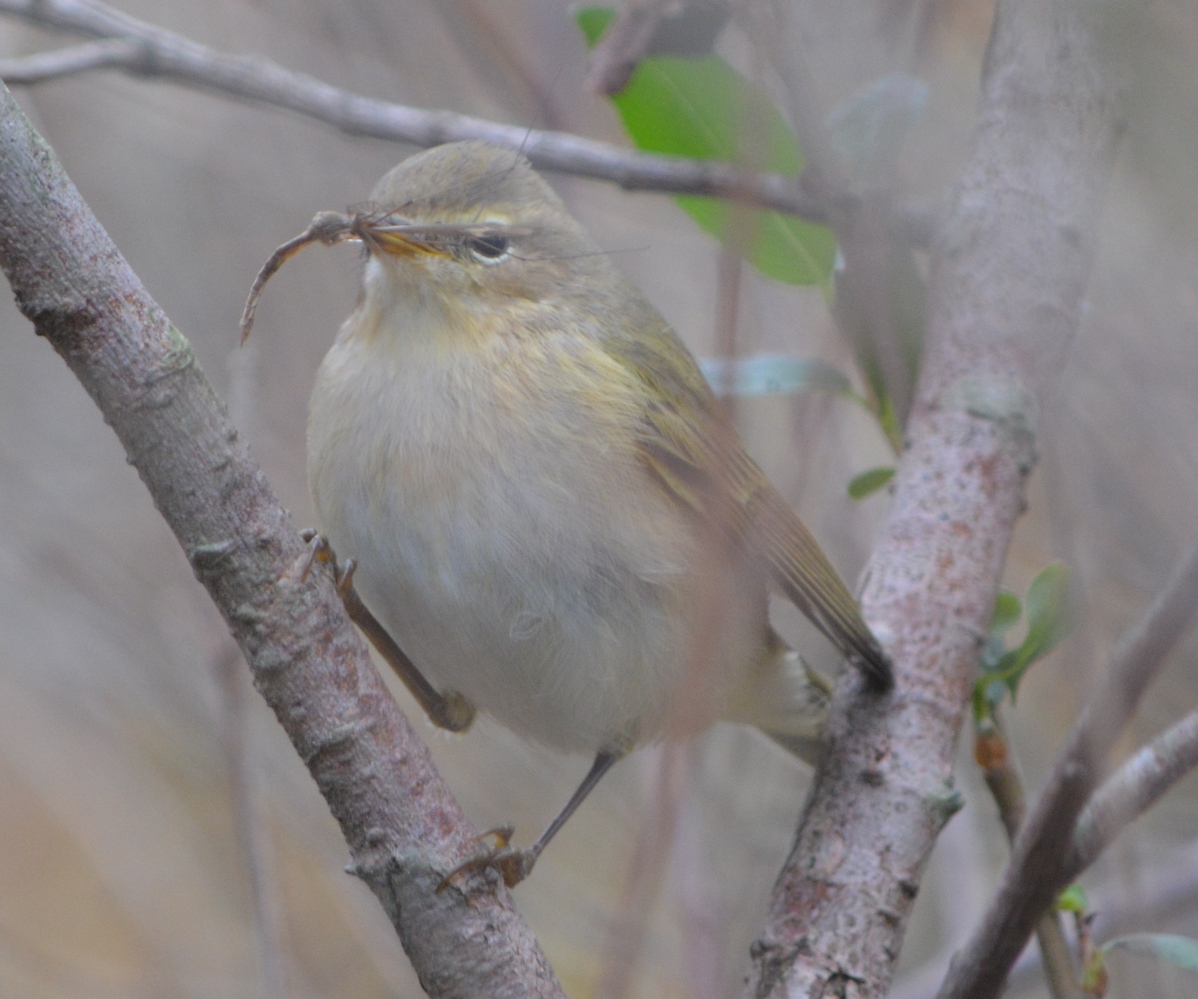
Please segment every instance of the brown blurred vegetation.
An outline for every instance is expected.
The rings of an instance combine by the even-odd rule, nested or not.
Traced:
[[[347,853],[318,793],[249,682],[220,622],[109,431],[67,370],[7,302],[0,313],[0,864],[0,994],[30,996],[270,996],[276,966],[290,996],[419,996],[420,989],[375,899],[342,869]],[[1198,127],[1198,11],[1186,0],[1129,7],[1109,39],[1130,55],[1131,121],[1109,203],[1087,314],[1054,401],[1040,416],[1041,462],[1007,575],[1017,593],[1047,561],[1062,559],[1073,568],[1080,616],[1076,636],[1029,676],[1011,720],[1033,789],[1112,641],[1164,578],[1176,553],[1198,532]],[[307,250],[272,282],[250,346],[238,351],[235,326],[252,276],[275,245],[303,228],[314,212],[361,201],[380,174],[412,149],[345,137],[296,116],[106,72],[22,91],[22,102],[146,285],[190,341],[300,526],[312,525],[304,472],[304,411],[312,373],[354,298],[359,264],[350,248]],[[121,9],[226,50],[259,52],[293,68],[372,96],[621,141],[608,105],[583,91],[584,49],[565,5],[557,0],[168,0],[126,3]],[[734,993],[800,806],[808,775],[754,733],[720,727],[697,748],[677,839],[648,936],[638,995],[716,996]],[[600,969],[639,833],[649,820],[658,754],[648,750],[620,764],[516,894],[569,992],[587,995]],[[766,400],[744,404],[740,415],[750,444],[850,577],[861,567],[886,499],[845,500],[848,478],[888,459],[879,433],[859,412],[839,400]],[[625,194],[601,183],[554,179],[567,202],[697,350],[712,344],[717,248],[663,197]],[[929,108],[904,152],[902,174],[911,191],[928,198],[948,191],[966,150],[990,8],[975,0],[926,4],[932,26],[911,65],[932,88]],[[465,738],[427,732],[440,767],[480,828],[514,820],[525,843],[557,809],[587,765],[526,746],[485,719]],[[968,806],[950,825],[933,861],[905,957],[908,966],[944,958],[971,925],[1006,854],[992,805],[963,753],[959,782]],[[1175,860],[1198,822],[1198,801],[1191,781],[1130,832],[1085,880],[1097,908],[1153,902],[1162,867],[1194,885],[1191,902],[1147,914],[1134,928],[1198,933],[1198,873]],[[892,24],[912,14],[897,0],[844,13],[810,0],[807,26],[829,109],[901,59]],[[818,292],[780,288],[746,274],[740,345],[850,363]],[[1195,702],[1192,640],[1151,697],[1136,730],[1144,737]],[[1193,985],[1131,957],[1115,965],[1117,996],[1193,995]],[[0,52],[19,55],[65,42],[9,19],[0,23]],[[828,650],[809,642],[816,664],[836,668]],[[734,32],[720,43],[743,56]]]

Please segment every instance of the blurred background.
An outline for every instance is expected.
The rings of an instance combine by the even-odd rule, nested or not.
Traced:
[[[0,306],[0,810],[0,996],[420,996],[420,989],[380,907],[344,868],[348,852],[313,783],[249,681],[244,664],[116,441],[72,376],[7,300]],[[1198,249],[1198,10],[1185,0],[1158,0],[1113,23],[1110,41],[1130,57],[1131,117],[1109,203],[1084,325],[1040,425],[1040,462],[1007,571],[1016,593],[1054,558],[1071,566],[1080,621],[1073,638],[1028,676],[1010,719],[1029,786],[1035,788],[1112,642],[1164,580],[1176,555],[1198,532]],[[313,524],[303,465],[306,399],[315,369],[354,300],[362,262],[352,247],[310,248],[268,286],[250,345],[237,348],[237,321],[252,278],[275,246],[303,229],[315,211],[353,205],[411,148],[349,137],[290,114],[107,71],[16,92],[146,286],[188,338],[300,528]],[[367,96],[623,142],[610,105],[584,90],[585,48],[565,2],[550,0],[122,0],[120,9],[229,52],[253,52]],[[809,773],[756,733],[721,725],[684,755],[675,840],[650,905],[635,995],[704,997],[735,995],[808,786]],[[929,102],[898,164],[904,191],[931,200],[948,192],[966,155],[992,6],[980,0],[800,0],[800,20],[828,114],[881,73],[910,71],[929,85]],[[590,995],[630,911],[631,860],[662,799],[662,752],[648,749],[619,764],[515,894],[570,995]],[[866,415],[841,398],[803,396],[744,401],[737,412],[746,440],[851,581],[861,569],[887,504],[885,492],[855,503],[844,492],[853,475],[890,460],[884,438]],[[714,350],[718,247],[667,199],[590,181],[550,178],[572,209],[701,356]],[[1157,929],[1198,935],[1198,785],[1189,780],[1129,832],[1084,880],[1104,932]],[[966,806],[941,837],[918,903],[896,994],[925,995],[982,908],[1007,849],[964,738],[958,776]],[[417,717],[442,771],[479,828],[514,821],[518,843],[529,843],[574,787],[589,763],[530,747],[483,718],[467,736],[447,737]],[[852,364],[819,291],[783,287],[744,273],[738,347]],[[1195,705],[1192,639],[1150,697],[1125,750]],[[1192,996],[1195,983],[1137,957],[1113,958],[1116,996]],[[75,41],[0,17],[0,55],[22,55]],[[731,27],[717,48],[751,72],[749,48]],[[803,651],[827,673],[838,666],[824,642],[807,639]],[[779,606],[780,626],[803,639],[796,615]],[[1011,995],[1044,994],[1026,974]]]

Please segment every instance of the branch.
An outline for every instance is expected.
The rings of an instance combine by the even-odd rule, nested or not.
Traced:
[[[142,45],[137,40],[128,38],[112,38],[28,56],[0,59],[0,78],[8,85],[32,85],[100,69],[133,66],[142,56]]]
[[[1198,765],[1198,712],[1192,712],[1131,757],[1095,793],[1078,818],[1070,851],[1060,878],[1062,887],[1077,878],[1128,825],[1150,808],[1168,790]]]
[[[1125,728],[1142,695],[1163,666],[1167,656],[1198,610],[1198,543],[1175,568],[1171,578],[1140,621],[1122,639],[1098,688],[1092,693],[1026,823],[1022,827],[1000,887],[972,938],[956,957],[938,999],[985,999],[998,993],[1010,967],[1022,949],[1032,926],[1070,878],[1065,877],[1076,821],[1096,785],[1102,763]]]
[[[749,996],[880,996],[891,976],[933,839],[958,805],[951,783],[951,765],[980,647],[987,633],[1007,548],[1025,501],[1024,483],[1035,459],[1034,426],[1041,396],[1053,388],[1080,317],[1080,301],[1090,273],[1102,202],[1118,136],[1116,109],[1085,15],[1095,6],[1082,0],[1000,0],[983,83],[983,96],[971,154],[931,264],[926,356],[896,480],[892,510],[867,569],[862,607],[895,661],[897,688],[885,702],[855,697],[851,675],[839,683],[826,733],[831,745],[786,867],[776,884],[768,927],[756,945]]]
[[[1094,794],[1077,821],[1069,856],[1060,877],[1059,892],[1083,873],[1130,823],[1137,819],[1198,764],[1198,712],[1192,712],[1131,757]],[[1100,920],[1104,938],[1136,930],[1149,918],[1161,919],[1171,910],[1189,911],[1198,895],[1198,864],[1193,847],[1163,855],[1159,850],[1152,853],[1152,866],[1145,876],[1148,882],[1134,898],[1128,898],[1122,886],[1106,884],[1088,892]],[[944,959],[934,958],[915,971],[892,994],[891,999],[923,999],[943,976]],[[1028,990],[1028,979],[1039,975],[1041,962],[1036,952],[1026,949],[1008,975],[1008,989],[1013,995]]]
[[[998,807],[1000,818],[1009,840],[1013,843],[1026,817],[1026,799],[1023,779],[1014,755],[1000,705],[996,705],[993,711],[993,732],[978,735],[974,756],[982,769],[985,782]],[[1051,994],[1056,999],[1081,999],[1081,990],[1059,912],[1053,908],[1041,915],[1036,927],[1036,933]]]
[[[124,39],[135,43],[123,57],[110,52],[104,65],[139,75],[163,78],[242,99],[288,109],[352,134],[430,146],[463,139],[481,139],[524,152],[537,168],[613,182],[626,189],[721,197],[789,213],[819,223],[827,220],[829,205],[805,192],[796,178],[754,173],[729,164],[644,154],[562,132],[534,130],[445,111],[431,111],[382,101],[351,93],[263,58],[230,55],[113,10],[102,3],[79,0],[0,0],[0,12],[19,16],[32,23],[97,37]]]
[[[351,849],[353,868],[383,903],[426,990],[434,997],[562,996],[552,972],[504,889],[435,893],[439,880],[474,851],[473,831],[374,668],[361,639],[351,625],[326,570],[309,571],[310,556],[197,364],[189,345],[149,296],[8,92],[0,85],[0,261],[21,310],[71,367],[114,430],[251,666],[255,685],[273,709],[328,803]]]
[[[594,93],[609,96],[620,92],[627,84],[637,65],[647,52],[662,18],[666,15],[670,0],[625,0],[612,23],[591,52],[590,65],[586,86]]]
[[[1192,845],[1171,850],[1158,843],[1151,853],[1143,870],[1137,870],[1137,889],[1129,894],[1125,878],[1115,873],[1086,893],[1096,918],[1096,928],[1103,940],[1141,930],[1148,921],[1160,922],[1175,918],[1190,918],[1198,898],[1198,850]],[[938,982],[943,979],[947,966],[947,957],[937,956],[908,971],[903,981],[892,990],[886,999],[925,999],[935,991]],[[1007,991],[1012,996],[1024,994],[1039,985],[1043,977],[1040,955],[1035,949],[1027,948],[1021,955],[1008,976]]]

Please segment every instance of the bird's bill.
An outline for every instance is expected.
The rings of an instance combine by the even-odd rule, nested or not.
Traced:
[[[447,257],[454,256],[454,248],[471,239],[494,237],[498,231],[507,236],[529,235],[529,228],[497,220],[462,222],[421,223],[408,220],[396,214],[380,215],[359,215],[353,219],[353,234],[373,250],[404,256],[421,255]]]
[[[450,256],[449,241],[460,234],[451,231],[463,228],[445,225],[427,226],[391,218],[381,220],[361,219],[355,227],[355,234],[372,250],[399,256]]]
[[[417,223],[393,214],[384,216],[366,216],[355,219],[354,233],[373,249],[398,255],[411,256],[418,255],[451,256],[453,246],[466,238],[493,231],[494,226],[474,223]]]

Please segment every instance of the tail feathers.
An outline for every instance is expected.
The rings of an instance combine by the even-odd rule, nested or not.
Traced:
[[[797,652],[772,634],[768,651],[723,718],[727,720],[755,725],[790,752],[814,766],[819,762],[823,752],[821,732],[827,712],[831,687],[827,679],[809,667]]]

